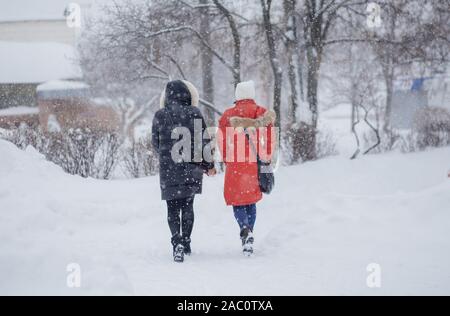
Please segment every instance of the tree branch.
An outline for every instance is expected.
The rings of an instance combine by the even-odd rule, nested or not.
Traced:
[[[236,69],[234,69],[233,65],[232,65],[213,48],[211,46],[201,35],[199,32],[192,27],[188,26],[179,26],[181,27],[176,27],[164,29],[159,31],[148,34],[145,37],[148,39],[162,35],[184,31],[189,31],[193,33],[212,54],[226,67],[234,74],[236,74]]]

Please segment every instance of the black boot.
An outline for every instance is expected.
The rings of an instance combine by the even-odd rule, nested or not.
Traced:
[[[178,234],[177,234],[172,237],[173,255],[173,257],[175,262],[183,262],[184,260],[184,248],[181,236]]]
[[[178,244],[178,245],[174,247],[173,255],[174,259],[175,262],[179,262],[180,263],[184,262],[184,248],[182,244]]]
[[[191,247],[191,239],[187,237],[184,237],[183,240],[182,244],[184,248],[184,254],[190,256],[192,252]]]
[[[251,256],[253,253],[253,247],[254,239],[253,234],[250,228],[246,227],[245,226],[243,230],[242,228],[241,235],[240,233],[243,249],[243,254],[246,256]]]

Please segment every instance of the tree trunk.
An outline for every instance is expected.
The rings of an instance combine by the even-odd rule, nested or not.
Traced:
[[[201,45],[201,55],[202,73],[202,77],[203,99],[212,104],[214,104],[214,88],[213,65],[213,56],[212,52],[203,45]],[[201,35],[209,44],[210,40],[210,26],[209,7],[205,6],[205,7],[201,9],[201,14],[200,29]],[[204,114],[206,123],[209,126],[213,126],[215,122],[215,114],[211,109],[207,107],[203,107]],[[208,2],[208,0],[200,0],[200,5],[206,5]]]
[[[390,134],[391,130],[392,99],[393,95],[393,91],[395,64],[394,60],[395,58],[395,52],[393,44],[388,44],[387,47],[381,47],[381,53],[384,49],[384,65],[382,65],[386,86],[386,103],[385,110],[384,123],[383,130],[388,134]],[[392,16],[389,25],[388,40],[395,43],[397,27],[397,14],[391,6]],[[383,57],[380,59],[383,60]]]
[[[307,20],[304,32],[306,49],[307,73],[307,87],[306,96],[309,107],[310,116],[309,121],[304,123],[310,126],[312,131],[305,139],[306,143],[304,144],[305,148],[308,148],[307,154],[308,160],[314,160],[317,156],[316,149],[318,120],[319,116],[318,100],[319,71],[321,66],[323,47],[323,42],[326,36],[326,32],[323,29],[323,12],[319,14],[317,12],[317,2],[309,0],[305,2],[305,9],[307,13]],[[323,8],[324,3],[322,1],[320,9]]]
[[[217,7],[227,20],[230,27],[232,33],[234,50],[233,59],[233,67],[234,69],[233,73],[234,83],[236,87],[241,81],[241,43],[240,36],[237,25],[232,13],[218,0],[213,0],[216,7]],[[201,0],[203,1],[208,2],[207,0]]]
[[[300,40],[297,40],[297,55],[296,53],[297,59],[297,68],[299,84],[300,94],[300,98],[303,103],[305,101],[304,84],[304,70],[303,63],[305,59],[304,50],[305,49],[302,49]]]
[[[291,90],[289,104],[289,116],[290,124],[296,123],[296,117],[298,106],[298,84],[297,77],[299,73],[297,70],[298,65],[296,64],[298,61],[298,52],[295,51],[298,46],[297,29],[295,14],[296,0],[284,0],[285,31],[287,39],[286,40],[286,51],[288,59],[288,76]]]
[[[263,13],[263,23],[267,41],[268,45],[270,62],[274,78],[274,103],[273,107],[275,112],[277,116],[276,125],[281,128],[281,102],[282,80],[282,70],[278,60],[274,35],[272,22],[271,21],[271,0],[265,0],[261,0],[262,9]]]
[[[393,89],[393,74],[392,76],[390,72],[386,78],[385,80],[386,86],[386,101],[385,110],[384,123],[383,130],[388,134],[391,129],[391,123],[392,109]]]
[[[319,81],[318,76],[319,66],[317,60],[313,57],[309,60],[308,75],[308,82],[307,97],[309,105],[309,109],[311,113],[311,124],[313,128],[317,128],[318,120],[318,85]]]

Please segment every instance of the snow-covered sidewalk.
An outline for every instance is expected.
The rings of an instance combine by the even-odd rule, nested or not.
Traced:
[[[196,220],[193,238],[193,255],[183,264],[172,263],[165,206],[161,201],[157,177],[125,181],[100,181],[67,175],[32,150],[23,152],[6,142],[0,140],[0,294],[51,294],[74,295],[105,294],[192,295],[250,295],[355,294],[368,295],[391,294],[450,294],[450,180],[446,177],[450,164],[450,148],[408,155],[398,154],[376,155],[353,161],[338,157],[278,170],[276,191],[259,204],[256,232],[256,252],[253,258],[244,258],[240,251],[239,233],[230,208],[225,206],[222,197],[223,177],[205,179],[204,195],[196,199]],[[371,262],[381,265],[382,288],[370,288],[366,286],[367,267]],[[68,263],[78,263],[81,268],[81,288],[68,288],[66,284]]]

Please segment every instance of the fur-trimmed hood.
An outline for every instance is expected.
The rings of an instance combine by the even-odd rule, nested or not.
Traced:
[[[250,128],[257,128],[266,127],[275,123],[276,119],[276,114],[273,110],[268,110],[261,116],[255,119],[248,118],[242,117],[231,117],[230,119],[230,123],[231,127],[237,128],[241,128],[245,129]]]
[[[197,107],[199,103],[199,93],[197,89],[191,82],[184,80],[178,80],[169,82],[163,90],[160,99],[160,108],[164,108],[169,102],[174,103],[183,103]]]

